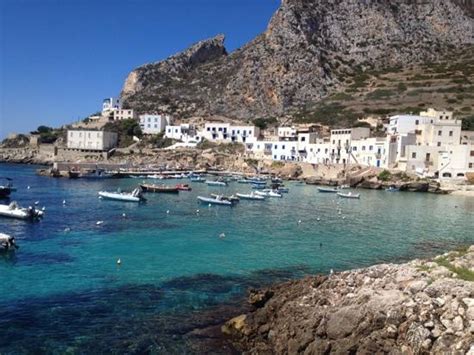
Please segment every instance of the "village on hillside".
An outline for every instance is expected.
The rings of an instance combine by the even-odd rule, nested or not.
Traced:
[[[100,112],[65,128],[66,138],[59,144],[48,145],[38,143],[38,135],[30,135],[30,145],[35,145],[48,152],[54,161],[86,162],[91,158],[99,156],[105,162],[118,151],[119,133],[109,130],[111,123],[129,122],[140,128],[130,143],[130,148],[145,140],[156,137],[167,142],[160,150],[180,152],[196,149],[206,144],[234,144],[242,146],[237,154],[244,155],[247,160],[270,161],[277,164],[292,163],[311,164],[315,170],[334,167],[337,172],[353,165],[383,169],[404,173],[420,178],[426,178],[457,184],[464,184],[474,181],[474,131],[462,131],[462,120],[455,118],[451,112],[430,108],[417,114],[405,113],[388,117],[372,117],[362,118],[352,127],[334,129],[318,124],[285,125],[269,127],[257,123],[245,124],[222,118],[192,120],[183,120],[163,114],[138,114],[132,109],[124,108],[119,97],[111,97],[104,100]]]

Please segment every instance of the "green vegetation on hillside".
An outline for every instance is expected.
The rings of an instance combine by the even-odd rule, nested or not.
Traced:
[[[118,147],[121,148],[127,147],[134,143],[133,136],[140,138],[142,136],[142,132],[138,122],[132,118],[127,120],[122,120],[118,121],[110,122],[105,125],[103,129],[106,131],[116,132],[118,135]]]

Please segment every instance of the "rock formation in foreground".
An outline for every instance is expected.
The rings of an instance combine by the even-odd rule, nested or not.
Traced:
[[[474,245],[468,249],[448,253],[429,261],[417,260],[401,265],[388,264],[333,274],[329,276],[317,276],[290,282],[259,291],[253,291],[249,297],[249,302],[254,305],[254,311],[228,321],[221,329],[232,336],[237,348],[247,354],[377,354],[385,353],[402,354],[474,354]]]
[[[463,0],[443,0],[423,1],[401,0],[397,1],[373,0],[283,0],[280,7],[273,16],[265,32],[241,48],[229,54],[225,51],[223,35],[197,43],[185,51],[163,61],[141,66],[130,73],[123,87],[122,95],[127,105],[141,112],[151,112],[156,111],[192,115],[219,114],[243,119],[273,115],[281,115],[319,100],[336,89],[344,86],[347,78],[356,71],[378,69],[434,60],[473,43],[474,23],[472,2]]]

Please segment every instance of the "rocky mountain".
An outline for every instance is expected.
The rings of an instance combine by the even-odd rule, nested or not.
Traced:
[[[138,67],[129,74],[123,87],[122,96],[127,105],[140,111],[161,111],[189,115],[217,114],[244,119],[266,116],[280,116],[318,101],[345,86],[348,78],[362,71],[404,66],[415,63],[434,61],[457,50],[474,44],[474,22],[472,1],[454,0],[415,1],[409,0],[389,1],[377,0],[284,0],[272,18],[265,32],[240,49],[228,54],[224,46],[223,35],[197,43],[183,52],[162,61]]]

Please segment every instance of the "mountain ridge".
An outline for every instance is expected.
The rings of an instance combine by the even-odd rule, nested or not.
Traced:
[[[285,115],[320,100],[344,86],[344,78],[359,71],[374,70],[436,60],[451,52],[474,43],[473,32],[472,3],[460,0],[422,2],[406,1],[389,2],[363,1],[284,0],[271,19],[265,32],[232,53],[226,52],[223,35],[199,42],[186,50],[162,61],[138,67],[129,74],[122,90],[122,96],[126,104],[140,112],[151,111],[173,113],[181,116],[218,114],[241,119]]]

